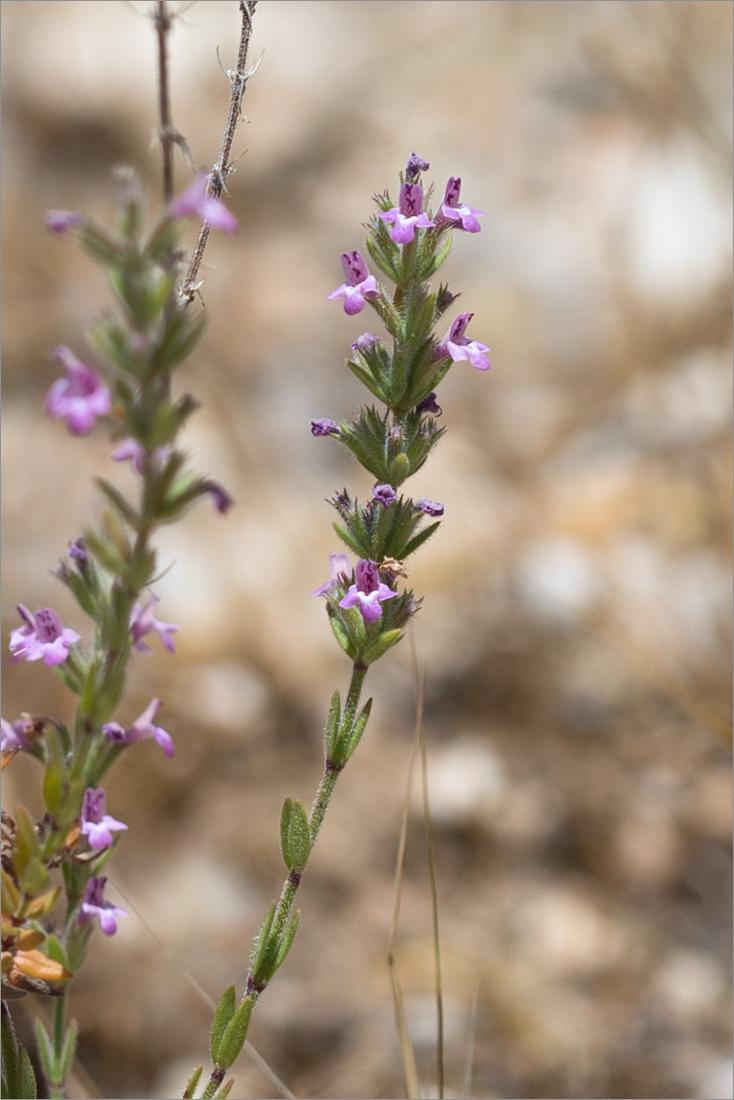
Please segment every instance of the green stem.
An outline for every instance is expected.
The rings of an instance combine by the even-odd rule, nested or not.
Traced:
[[[335,765],[327,756],[309,819],[309,828],[311,839],[311,851],[327,810],[343,765]],[[290,872],[285,878],[276,907],[270,934],[278,940],[283,934],[289,921],[297,891],[308,863],[301,872]],[[342,733],[347,733],[352,729],[356,720],[360,697],[368,666],[355,663],[341,722]],[[213,1096],[223,1080],[225,1070],[221,1067],[214,1067],[202,1094],[203,1100]],[[265,987],[256,988],[251,971],[247,979],[243,1000],[248,996],[255,1005]]]
[[[328,808],[337,780],[342,768],[335,766],[327,757],[309,820],[309,827],[312,848]],[[272,927],[278,936],[282,933],[290,917],[295,896],[306,868],[299,874],[291,872],[285,879],[277,905]],[[342,721],[344,729],[351,729],[355,721],[361,692],[368,666],[354,664],[353,672]]]
[[[62,1062],[65,1034],[65,1020],[66,994],[62,993],[56,1001],[54,1009],[53,1041],[54,1047],[54,1059],[56,1066],[60,1066]],[[66,1082],[62,1080],[47,1081],[50,1100],[65,1100],[66,1094]]]
[[[312,845],[315,840],[320,828],[331,798],[339,774],[342,768],[335,765],[327,758],[325,762],[325,766],[309,819],[309,826]],[[350,731],[354,725],[362,689],[366,675],[368,666],[359,664],[353,666],[352,676],[341,724],[342,732]]]

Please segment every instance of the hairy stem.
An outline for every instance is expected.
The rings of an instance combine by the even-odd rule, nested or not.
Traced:
[[[247,58],[252,29],[252,17],[258,0],[240,0],[240,8],[242,15],[242,23],[237,64],[234,73],[229,73],[231,91],[229,108],[218,159],[210,178],[207,192],[214,197],[220,197],[228,174],[231,169],[230,160],[231,149],[237,124],[241,117],[242,100],[247,82],[251,73],[247,68]],[[180,295],[187,305],[194,300],[196,292],[196,282],[210,230],[209,225],[205,222],[201,227],[194,249],[189,267]]]
[[[322,775],[308,821],[311,840],[311,851],[329,805],[339,775],[343,769],[343,765],[336,765],[327,754]],[[275,908],[270,935],[277,940],[284,934],[291,916],[297,891],[308,863],[299,871],[290,871],[285,879]],[[352,676],[342,719],[342,728],[347,731],[352,729],[356,720],[360,696],[368,666],[356,662],[353,667]],[[247,978],[243,1000],[249,998],[254,1006],[268,983],[259,986],[251,970]],[[225,1070],[215,1066],[202,1093],[203,1098],[212,1097],[223,1080]]]
[[[154,17],[158,48],[158,91],[159,135],[162,157],[162,182],[164,203],[169,203],[173,196],[173,148],[178,136],[172,126],[170,100],[168,53],[168,38],[173,23],[166,0],[158,0]]]

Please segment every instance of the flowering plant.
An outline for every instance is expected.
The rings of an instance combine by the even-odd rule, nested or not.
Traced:
[[[202,314],[188,308],[193,297],[191,272],[182,285],[178,238],[182,219],[195,215],[209,228],[233,232],[238,224],[220,199],[222,168],[197,177],[146,231],[143,198],[136,176],[127,169],[116,172],[116,225],[111,230],[74,212],[52,211],[46,221],[53,234],[75,233],[85,251],[105,270],[119,310],[88,330],[100,367],[91,367],[65,346],[53,351],[66,373],[48,391],[46,412],[83,437],[101,420],[110,426],[114,461],[129,462],[134,490],[129,498],[103,477],[97,481],[106,503],[100,522],[73,540],[55,573],[94,626],[90,639],[63,623],[54,608],[17,608],[22,623],[9,636],[13,660],[42,661],[53,669],[77,699],[71,722],[28,715],[2,723],[3,763],[22,751],[36,757],[42,768],[43,816],[36,822],[22,806],[3,816],[2,992],[11,998],[31,992],[53,997],[57,1008],[52,1032],[36,1022],[39,1057],[51,1096],[63,1097],[76,1042],[76,1025],[66,1019],[66,987],[84,961],[95,925],[111,937],[127,912],[105,898],[106,866],[127,825],[108,813],[104,778],[119,756],[138,740],[153,738],[168,757],[175,755],[173,737],[155,722],[162,703],[155,697],[131,725],[115,718],[123,695],[128,665],[136,653],[149,654],[152,635],[172,654],[177,626],[157,617],[159,597],[151,590],[160,571],[153,537],[162,525],[176,522],[203,496],[226,514],[233,500],[219,483],[190,471],[177,437],[197,404],[191,395],[173,396],[173,373],[194,349],[204,328]],[[219,1002],[210,1033],[212,1068],[200,1096],[227,1097],[233,1083],[223,1079],[245,1043],[253,1008],[290,951],[299,924],[294,900],[339,776],[364,734],[373,701],[361,702],[367,670],[401,639],[422,601],[401,583],[409,577],[404,563],[438,528],[444,505],[426,498],[413,500],[401,488],[424,464],[443,433],[435,390],[455,361],[468,360],[476,369],[488,370],[487,346],[465,335],[473,314],[459,313],[442,339],[434,329],[456,298],[444,284],[433,290],[430,281],[448,256],[452,230],[478,233],[481,212],[460,203],[461,180],[451,177],[435,214],[420,179],[430,166],[412,153],[400,181],[397,206],[387,193],[376,196],[377,211],[367,225],[366,249],[380,276],[395,285],[389,292],[357,249],[342,255],[346,281],[331,294],[350,318],[370,306],[387,335],[362,334],[353,344],[347,366],[376,400],[348,420],[313,419],[311,433],[343,443],[375,481],[370,498],[362,504],[344,488],[330,499],[338,517],[333,530],[348,550],[330,554],[330,576],[312,595],[323,598],[333,635],[353,666],[346,697],[333,693],[326,725],[323,772],[310,814],[297,799],[285,798],[281,818],[281,851],[287,872],[279,898],[271,905],[254,937],[246,983],[239,1001],[231,984]],[[3,1096],[36,1096],[36,1083],[28,1056],[17,1042],[4,1004]],[[195,1097],[203,1069],[200,1065],[187,1084],[183,1097]],[[243,6],[249,25],[253,4]]]

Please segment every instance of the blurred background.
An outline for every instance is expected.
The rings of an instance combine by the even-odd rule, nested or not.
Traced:
[[[156,694],[177,751],[171,762],[150,742],[126,754],[107,782],[109,812],[130,824],[110,868],[110,897],[133,912],[111,941],[99,934],[73,989],[81,1035],[76,1096],[175,1097],[206,1051],[210,1014],[181,967],[216,999],[231,980],[242,990],[251,936],[282,880],[277,826],[285,794],[310,804],[320,772],[322,732],[331,691],[347,686],[349,668],[311,591],[324,581],[336,542],[327,497],[344,486],[364,499],[372,483],[335,441],[310,436],[310,417],[347,417],[364,398],[343,360],[373,315],[351,318],[325,296],[342,281],[339,253],[361,246],[375,191],[392,190],[411,150],[430,162],[437,192],[459,174],[463,201],[486,212],[480,235],[458,234],[442,275],[475,315],[470,334],[493,348],[489,374],[458,362],[438,393],[448,434],[409,490],[445,503],[442,528],[412,562],[410,583],[426,600],[408,638],[369,674],[374,719],[337,792],[299,896],[302,923],[290,958],[260,1002],[249,1037],[297,1097],[405,1096],[386,958],[399,830],[416,727],[416,666],[425,677],[424,715],[436,849],[444,974],[447,1096],[718,1098],[731,1095],[731,421],[732,3],[724,2],[260,0],[254,19],[253,64],[228,204],[241,221],[237,238],[211,237],[202,274],[208,334],[176,380],[203,403],[186,432],[193,467],[223,482],[238,504],[224,519],[205,503],[161,538],[160,618],[180,624],[176,655],[135,656],[120,720],[128,724]],[[53,606],[88,638],[89,625],[49,571],[99,509],[90,480],[101,473],[129,491],[132,474],[112,464],[103,429],[82,441],[42,415],[45,394],[59,372],[48,351],[59,343],[86,357],[83,329],[110,306],[103,275],[68,240],[49,237],[42,222],[47,207],[112,217],[111,167],[135,165],[158,208],[154,35],[142,2],[2,2],[3,716],[13,721],[23,710],[69,718],[72,699],[42,665],[9,665],[7,634],[18,622],[15,605]],[[200,167],[216,161],[240,27],[237,2],[186,4],[171,41],[174,118]],[[397,959],[425,1097],[437,1095],[431,916],[420,799],[413,795]],[[41,811],[33,760],[15,759],[4,800]],[[236,1068],[235,1098],[280,1095],[244,1053]],[[178,189],[191,173],[179,160]]]

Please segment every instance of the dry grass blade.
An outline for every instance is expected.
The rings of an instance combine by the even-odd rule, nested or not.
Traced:
[[[421,782],[432,912],[437,1025],[437,1079],[439,1100],[444,1097],[444,1020],[434,843],[428,789],[427,756],[422,717],[426,683],[418,671],[414,648],[413,660],[416,689],[416,725],[413,752],[409,767],[396,865],[393,914],[388,945],[388,962],[406,1086],[406,1093],[410,1100],[421,1097],[420,1083],[408,1027],[403,996],[396,965],[395,948],[399,919],[408,822],[416,764],[419,759],[421,764]]]
[[[418,744],[416,739],[409,768],[396,865],[393,912],[388,943],[388,963],[405,1080],[407,1100],[420,1100],[422,1094],[412,1045],[407,1024],[404,1001],[396,966],[395,949],[399,919],[408,823],[413,782],[418,749]]]
[[[477,980],[470,1013],[464,1069],[462,1094],[463,1100],[468,1100],[471,1094],[475,1048],[480,982]]]
[[[436,1051],[438,1094],[439,1100],[444,1100],[444,1019],[437,894],[435,859],[432,822],[430,808],[428,786],[427,754],[422,717],[425,692],[425,681],[421,676],[417,681],[417,705],[416,728],[417,743],[420,751],[422,784],[422,795],[432,910],[437,1028],[437,1047]]]

